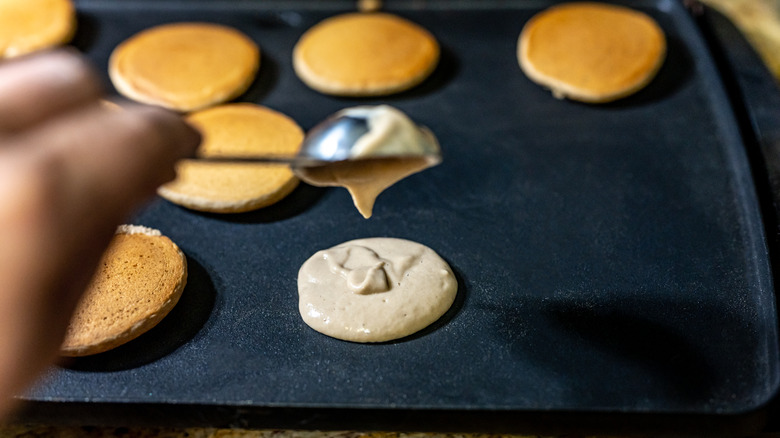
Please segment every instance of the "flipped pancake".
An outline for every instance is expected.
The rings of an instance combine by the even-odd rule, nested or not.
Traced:
[[[159,195],[174,203],[195,210],[218,213],[233,213],[244,212],[268,206],[280,200],[291,192],[300,183],[289,166],[248,163],[214,163],[183,160],[177,167],[177,179],[158,188]],[[293,155],[297,153],[304,136],[303,130],[289,117],[265,107],[247,103],[236,103],[217,106],[190,114],[187,119],[203,136],[199,152],[200,156],[266,154]]]
[[[440,52],[438,42],[428,31],[418,25],[398,16],[386,13],[359,13],[343,14],[326,19],[306,31],[296,45],[293,52],[293,66],[300,79],[310,87],[325,94],[348,96],[375,96],[391,94],[406,90],[420,83],[432,73],[438,63]]]
[[[660,69],[666,54],[666,43],[663,31],[653,19],[645,14],[626,7],[590,2],[557,5],[539,13],[526,23],[518,40],[518,58],[521,68],[530,79],[551,89],[554,96],[592,103],[608,102],[630,95],[647,85]]]
[[[118,92],[129,98],[143,103],[157,105],[184,112],[193,111],[231,100],[246,91],[254,79],[260,64],[260,51],[257,45],[244,34],[230,27],[207,23],[173,23],[159,26],[144,30],[125,41],[115,48],[109,60],[109,76]]]
[[[76,27],[76,15],[72,2],[68,0],[0,0],[0,58],[9,58],[65,44],[72,39]]]
[[[185,257],[176,244],[156,230],[140,226],[120,226],[101,260],[96,271],[71,320],[61,350],[62,356],[84,356],[104,352],[132,340],[149,330],[162,320],[178,302],[186,283],[187,275],[187,265]]]

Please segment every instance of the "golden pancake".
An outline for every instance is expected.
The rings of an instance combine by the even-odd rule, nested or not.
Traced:
[[[61,350],[62,356],[83,356],[104,352],[134,339],[149,330],[162,320],[178,302],[187,281],[187,267],[186,258],[176,244],[156,230],[140,226],[125,226],[120,227],[103,256],[92,280],[80,302],[70,322]]]
[[[174,203],[195,210],[219,213],[235,213],[249,211],[273,204],[288,195],[300,182],[288,166],[247,163],[211,163],[186,160],[177,165],[177,179],[158,188],[159,195]],[[186,120],[200,131],[203,137],[199,152],[200,156],[266,154],[293,155],[297,153],[304,136],[303,130],[290,118],[269,108],[247,103],[235,103],[218,106],[190,114]]]
[[[554,96],[592,103],[608,102],[630,95],[647,85],[657,73],[665,58],[666,43],[663,31],[653,19],[645,14],[625,7],[595,3],[568,3],[552,7],[535,15],[524,27],[518,40],[518,59],[521,68],[530,79],[551,89]]]
[[[420,83],[432,73],[438,63],[440,51],[437,41],[427,30],[403,18],[388,13],[349,13],[326,19],[305,32],[296,45],[293,52],[293,66],[299,78],[311,88],[326,94],[349,96],[371,96],[386,95],[406,90]]]
[[[176,23],[154,27],[138,33],[115,48],[109,60],[109,76],[118,92],[129,98],[143,103],[157,105],[184,112],[193,111],[231,100],[246,91],[254,79],[260,64],[260,52],[258,46],[244,34],[235,29],[221,25],[205,23]]]
[[[0,58],[9,58],[40,50],[57,46],[67,43],[73,36],[76,26],[76,15],[72,2],[68,0],[0,0]]]

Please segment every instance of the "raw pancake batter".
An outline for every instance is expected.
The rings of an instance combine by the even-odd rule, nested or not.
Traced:
[[[334,116],[342,115],[367,120],[368,130],[355,144],[350,158],[360,158],[360,162],[346,161],[338,165],[325,168],[301,168],[295,172],[308,183],[318,186],[341,186],[348,189],[359,212],[366,218],[371,216],[376,198],[381,192],[402,179],[439,163],[440,159],[438,142],[429,130],[419,127],[399,110],[389,106],[382,105],[375,107],[357,107],[344,110]],[[372,160],[389,155],[401,157],[397,159]]]
[[[405,337],[426,327],[442,316],[451,307],[457,292],[457,282],[448,264],[431,249],[416,242],[393,238],[369,238],[349,241],[332,248],[317,252],[301,266],[298,277],[299,311],[305,323],[319,332],[338,339],[357,342],[381,342]]]

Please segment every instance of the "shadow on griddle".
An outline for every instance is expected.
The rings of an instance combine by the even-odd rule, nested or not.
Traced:
[[[667,54],[663,64],[657,74],[648,85],[634,94],[615,101],[597,105],[600,107],[621,109],[622,108],[645,105],[666,99],[693,77],[693,59],[684,43],[672,36],[667,36]]]
[[[69,45],[82,52],[87,52],[91,49],[99,35],[99,20],[90,15],[77,11],[76,20],[77,22],[76,31]]]
[[[513,354],[569,382],[567,397],[587,405],[604,402],[617,404],[636,403],[637,393],[649,399],[680,400],[694,402],[712,399],[717,389],[715,371],[717,362],[722,359],[709,355],[706,339],[714,320],[731,327],[740,326],[738,321],[723,323],[725,316],[714,309],[708,310],[701,303],[693,313],[686,305],[667,303],[661,304],[635,298],[626,297],[599,303],[575,302],[568,299],[562,300],[525,301],[522,308],[494,309],[497,315],[495,333],[505,336]],[[746,332],[742,338],[737,334],[734,338],[749,339]],[[524,321],[517,322],[518,315],[524,315]]]
[[[627,367],[643,370],[645,375],[652,377],[656,384],[662,384],[666,388],[659,388],[681,399],[698,400],[705,399],[710,396],[712,378],[706,358],[699,352],[699,347],[683,334],[652,317],[652,311],[645,307],[648,318],[636,315],[631,312],[621,313],[620,307],[626,304],[617,304],[614,311],[606,314],[582,307],[560,306],[549,308],[549,316],[571,333],[575,333],[592,347],[618,358],[614,362],[624,361]]]
[[[239,97],[236,101],[251,102],[249,103],[261,104],[264,99],[275,86],[279,78],[279,65],[275,60],[268,56],[266,52],[261,50],[260,68],[257,76],[246,92]]]
[[[304,183],[300,183],[290,194],[278,202],[269,206],[248,212],[228,214],[199,212],[193,212],[207,217],[226,222],[246,224],[271,223],[282,221],[300,215],[316,203],[324,194],[327,188],[314,187]]]
[[[157,326],[135,339],[116,348],[100,354],[71,359],[60,365],[64,368],[78,371],[97,372],[120,371],[139,367],[157,360],[171,353],[193,338],[206,323],[214,307],[216,296],[215,289],[206,269],[193,259],[187,256],[188,270],[188,280],[179,302]]]

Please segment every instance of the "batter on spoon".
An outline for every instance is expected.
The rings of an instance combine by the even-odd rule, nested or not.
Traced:
[[[371,217],[376,199],[384,190],[404,178],[440,163],[441,159],[439,145],[434,135],[424,127],[420,127],[399,110],[386,105],[358,107],[346,109],[334,115],[334,117],[349,117],[366,120],[368,131],[355,142],[348,160],[324,167],[300,168],[295,173],[308,183],[317,186],[341,186],[347,188],[353,199],[354,204],[363,217],[367,218]]]

